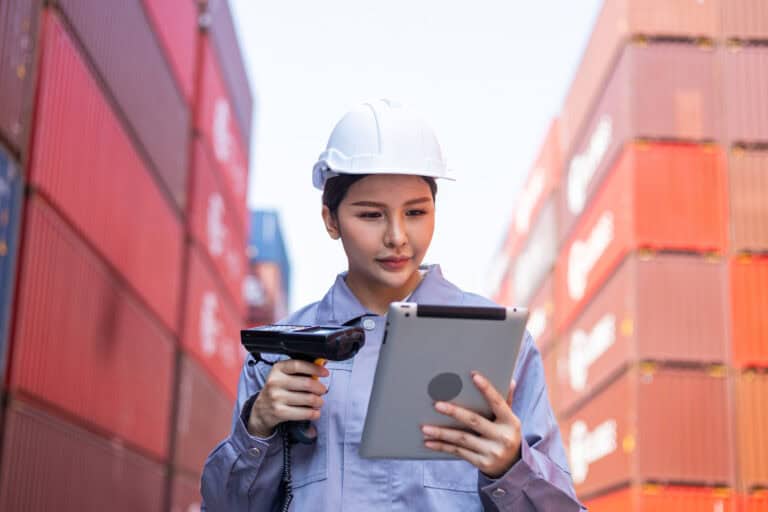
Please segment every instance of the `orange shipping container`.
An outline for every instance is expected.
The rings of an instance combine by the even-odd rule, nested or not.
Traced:
[[[721,19],[721,37],[727,41],[734,40],[752,42],[768,40],[768,3],[764,0],[719,0],[722,6]]]
[[[637,248],[723,252],[726,244],[726,190],[722,151],[715,146],[707,146],[667,143],[630,143],[625,149],[589,208],[575,227],[572,239],[563,247],[556,271],[556,314],[557,332],[562,333],[627,253]]]
[[[748,371],[735,375],[736,413],[737,463],[737,480],[740,489],[744,491],[768,488],[768,373],[759,373]]]
[[[739,501],[739,512],[768,512],[768,491],[763,491],[750,495],[740,496]]]
[[[627,488],[587,501],[585,505],[590,512],[736,512],[736,499],[728,490],[705,487],[691,487],[646,485]]]
[[[732,252],[751,251],[768,251],[768,151],[747,151],[740,149],[734,149],[729,156],[728,167],[730,222],[730,245]]]
[[[554,341],[555,298],[554,295],[554,271],[544,279],[543,283],[539,289],[528,304],[529,316],[527,328],[540,350],[545,351]]]
[[[733,480],[729,403],[725,376],[695,370],[658,367],[647,364],[629,370],[562,423],[569,449],[570,465],[577,495],[587,498],[620,485],[662,482],[718,486],[731,484]]]
[[[743,256],[733,259],[730,266],[731,276],[731,305],[732,325],[733,365],[740,368],[747,367],[768,367],[768,256]]]
[[[550,405],[553,411],[557,411],[560,409],[559,404],[559,399],[556,386],[557,380],[557,353],[558,345],[556,342],[545,351],[541,353],[542,361],[544,369],[548,396]]]
[[[563,336],[558,352],[558,368],[557,391],[561,413],[565,413],[587,397],[631,363],[648,360],[702,364],[726,362],[729,354],[728,331],[728,315],[726,298],[727,278],[725,262],[712,262],[697,256],[665,254],[650,258],[632,254],[627,257],[605,285]]]

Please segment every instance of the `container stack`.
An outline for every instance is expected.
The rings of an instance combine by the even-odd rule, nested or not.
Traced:
[[[768,146],[768,61],[767,54],[768,5],[760,1],[666,0],[606,0],[557,122],[561,166],[555,172],[557,263],[542,279],[538,272],[509,273],[497,297],[500,301],[530,306],[529,331],[539,336],[551,401],[558,417],[578,496],[593,510],[755,510],[768,473],[765,374],[768,345],[768,245],[768,161],[763,153]],[[530,208],[526,188],[511,224],[507,245],[524,247],[535,239],[532,233],[517,241],[517,218]],[[512,251],[510,269],[525,264],[525,251]],[[537,293],[517,293],[528,288],[528,280],[540,283]],[[541,330],[542,318],[554,319],[554,327]],[[536,259],[550,267],[548,254]],[[528,182],[535,182],[536,165]]]
[[[257,210],[251,212],[251,231],[248,244],[249,270],[246,289],[247,317],[249,325],[257,325],[273,323],[285,317],[288,311],[288,301],[290,286],[291,270],[278,213],[273,210]]]
[[[13,0],[0,5],[0,144],[0,237],[0,282],[2,286],[0,332],[9,331],[3,380],[4,409],[0,471],[0,509],[169,510],[172,499],[199,503],[199,476],[205,456],[228,431],[235,388],[243,356],[236,336],[244,322],[241,288],[245,272],[245,191],[251,99],[227,3],[173,3],[157,0],[100,2],[96,7],[72,0],[37,2]],[[230,184],[232,174],[243,180],[239,189]],[[215,92],[201,84],[207,80],[220,86]],[[210,163],[198,154],[211,154]]]

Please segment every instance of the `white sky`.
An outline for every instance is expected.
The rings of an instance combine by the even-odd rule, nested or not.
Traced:
[[[336,121],[349,109],[363,100],[385,97],[395,99],[420,112],[434,128],[458,182],[439,181],[436,234],[425,262],[440,263],[447,278],[466,290],[487,294],[489,265],[505,233],[516,200],[551,119],[556,116],[580,58],[601,2],[597,0],[476,0],[472,3],[425,0],[374,2],[361,0],[289,1],[231,0],[256,100],[249,188],[249,206],[278,209],[292,267],[291,310],[320,299],[347,262],[339,243],[329,239],[320,219],[320,193],[311,186],[311,170]]]

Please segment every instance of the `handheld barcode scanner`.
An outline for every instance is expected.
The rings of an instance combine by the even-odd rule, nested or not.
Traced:
[[[339,361],[348,359],[354,356],[364,344],[365,340],[364,330],[359,327],[333,326],[305,326],[272,324],[241,330],[241,343],[256,361],[250,361],[249,364],[255,364],[259,360],[271,365],[272,363],[261,358],[261,353],[283,354],[295,359],[310,361],[323,366],[327,360]],[[316,439],[317,435],[315,427],[308,421],[288,422],[286,427],[293,441],[311,445]]]

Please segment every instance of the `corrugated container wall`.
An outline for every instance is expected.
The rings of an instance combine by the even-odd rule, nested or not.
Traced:
[[[751,495],[741,496],[739,500],[740,505],[739,512],[768,512],[768,491],[763,490]]]
[[[135,136],[152,162],[154,170],[167,193],[181,209],[185,204],[190,118],[189,109],[176,83],[140,1],[102,0],[97,8],[81,0],[55,0],[71,24],[85,49],[131,128],[131,134]]]
[[[18,233],[20,221],[23,184],[19,166],[12,159],[10,154],[0,147],[0,384],[4,382],[8,334],[14,301],[14,292],[16,269],[16,258],[18,242]]]
[[[768,41],[768,4],[763,0],[721,0],[721,37],[727,41],[733,40],[751,42],[763,42]]]
[[[278,212],[274,210],[256,210],[250,212],[250,234],[248,242],[248,254],[251,263],[262,262],[274,262],[279,267],[284,295],[288,298],[291,281],[291,266],[283,235]]]
[[[543,352],[547,350],[554,342],[555,324],[555,306],[554,283],[554,274],[550,273],[544,280],[538,291],[534,295],[527,305],[529,312],[529,317],[527,325],[527,329],[532,336],[538,348]]]
[[[118,443],[110,442],[20,402],[11,402],[7,413],[0,470],[0,511],[31,511],[54,510],[86,512],[162,511],[165,489],[165,471],[163,467],[128,450]]]
[[[170,512],[195,512],[201,510],[200,478],[190,478],[179,474],[175,474],[172,479],[171,496],[171,507]]]
[[[557,332],[562,332],[627,253],[638,248],[723,253],[726,245],[727,215],[725,173],[722,151],[716,147],[668,143],[632,143],[626,147],[598,193],[577,225],[568,244],[562,248],[556,271]]]
[[[97,429],[126,440],[159,460],[167,460],[170,413],[174,341],[118,281],[96,254],[37,196],[30,196],[25,213],[24,244],[20,257],[19,290],[9,383],[10,389],[54,405]]]
[[[0,4],[0,135],[10,146],[13,151],[18,154],[24,152],[30,126],[35,76],[34,68],[40,12],[42,2],[34,0],[3,0]]]
[[[727,490],[703,487],[689,487],[649,485],[627,488],[592,499],[584,503],[590,512],[737,512],[736,499],[734,495]]]
[[[759,373],[747,371],[735,375],[737,460],[737,478],[739,489],[745,492],[768,488],[768,373]]]
[[[730,223],[730,247],[733,252],[759,252],[768,251],[768,151],[749,151],[741,149],[732,149],[729,155],[728,168]]]
[[[703,141],[715,141],[719,136],[717,74],[715,51],[689,45],[659,43],[646,46],[632,44],[624,50],[594,110],[566,160],[560,196],[560,239],[563,243],[570,234],[576,220],[590,202],[627,142],[637,139]]]
[[[735,258],[730,262],[731,280],[731,298],[733,365],[739,368],[750,367],[768,367],[768,256],[754,257],[743,256]]]
[[[45,36],[36,118],[36,125],[29,171],[29,182],[41,190],[125,278],[172,331],[177,329],[183,230],[178,214],[160,191],[102,92],[57,16],[49,12],[44,16]],[[91,151],[82,151],[83,141],[88,141]]]
[[[721,48],[719,57],[722,61],[722,72],[724,92],[724,119],[726,140],[731,143],[753,143],[757,142],[768,143],[768,72],[768,46],[752,46],[738,47]],[[765,15],[768,16],[768,8]]]
[[[552,270],[557,258],[557,238],[556,205],[554,196],[550,196],[550,200],[543,206],[538,216],[533,222],[529,237],[520,252],[512,260],[512,290],[515,303],[525,304],[529,302],[534,294],[541,285],[543,280]]]
[[[606,0],[598,17],[581,61],[565,99],[560,120],[560,136],[563,153],[567,155],[571,153],[597,100],[601,89],[600,85],[606,81],[610,71],[626,43],[634,36],[658,37],[692,39],[713,39],[719,33],[718,18],[720,0]],[[654,79],[665,79],[654,75]]]
[[[670,482],[729,487],[733,482],[733,455],[726,381],[726,377],[693,370],[645,366],[631,369],[604,389],[583,407],[561,423],[569,451],[571,471],[578,496],[585,498],[624,484],[638,484],[646,482]]]
[[[684,255],[661,255],[649,259],[633,254],[628,256],[562,338],[559,348],[557,388],[561,412],[566,412],[593,393],[629,364],[641,361],[658,361],[694,364],[721,364],[728,361],[727,275],[725,262],[711,262],[701,258]]]

